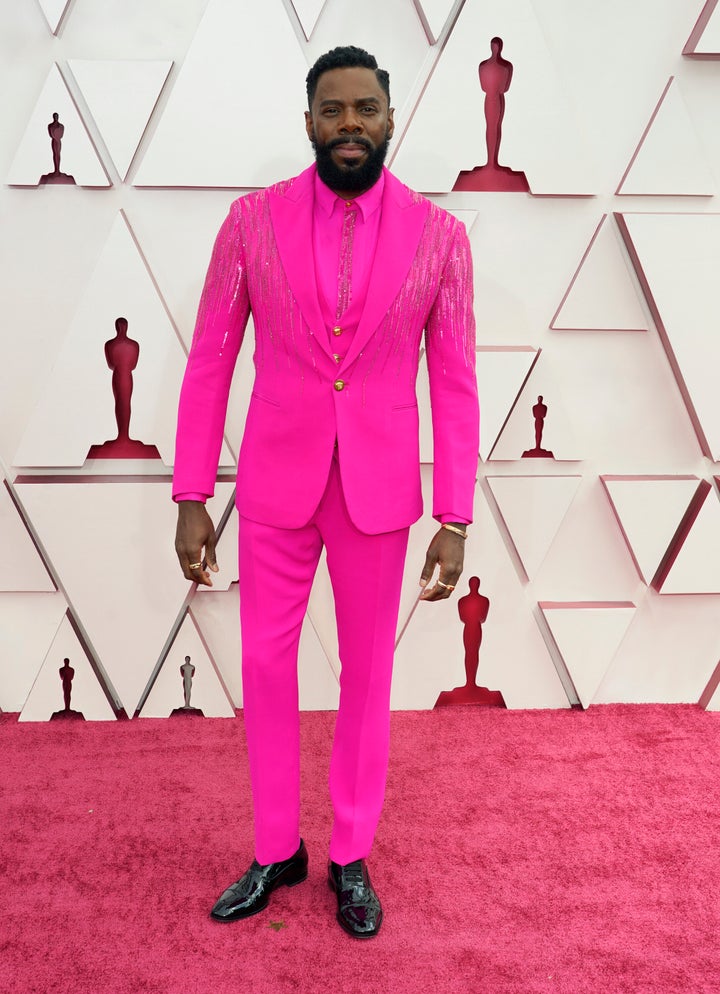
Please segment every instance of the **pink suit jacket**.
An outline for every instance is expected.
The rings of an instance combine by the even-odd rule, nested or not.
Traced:
[[[415,387],[423,330],[429,371],[434,443],[433,513],[471,520],[479,444],[479,414],[476,383],[471,257],[463,224],[385,172],[381,222],[365,306],[347,354],[339,366],[333,354],[332,337],[320,310],[312,251],[314,165],[296,177],[234,201],[215,242],[180,397],[173,493],[213,493],[232,375],[250,311],[255,323],[255,380],[238,463],[236,507],[244,517],[283,528],[298,528],[308,523],[323,496],[336,441],[344,496],[356,528],[371,535],[406,527],[422,515],[418,411]]]

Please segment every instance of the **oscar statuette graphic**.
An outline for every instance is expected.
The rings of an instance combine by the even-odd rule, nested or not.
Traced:
[[[483,625],[488,617],[490,602],[487,597],[479,593],[480,580],[476,575],[469,579],[469,593],[458,600],[458,613],[463,626],[464,661],[466,676],[465,685],[441,693],[435,704],[435,708],[447,706],[468,704],[501,707],[506,707],[502,695],[499,691],[491,691],[476,684],[477,673],[479,666],[479,653],[483,635]]]
[[[51,147],[53,162],[53,172],[42,175],[39,181],[39,185],[55,184],[66,185],[75,185],[75,180],[73,176],[61,172],[60,167],[61,151],[62,139],[64,135],[64,125],[60,122],[58,113],[53,113],[52,120],[48,126],[48,131],[51,141]]]
[[[62,684],[64,703],[64,709],[53,713],[50,720],[85,720],[83,713],[71,709],[72,682],[75,674],[74,668],[70,664],[69,658],[65,657],[63,661],[63,665],[58,671]]]
[[[499,155],[502,136],[502,124],[505,112],[505,95],[511,84],[513,72],[513,64],[501,56],[503,42],[501,38],[495,37],[490,41],[491,57],[480,63],[478,69],[481,88],[485,94],[484,108],[487,160],[484,165],[460,172],[453,189],[459,191],[529,192],[529,185],[524,173],[499,164]]]
[[[100,444],[93,445],[88,452],[88,459],[132,458],[139,459],[161,458],[156,446],[131,438],[129,432],[131,412],[131,401],[133,389],[133,372],[138,364],[140,349],[139,343],[128,337],[128,320],[120,316],[115,322],[116,336],[106,342],[104,348],[107,364],[112,372],[112,388],[115,404],[115,416],[118,434],[116,438]]]
[[[545,421],[548,411],[547,405],[544,402],[541,394],[532,409],[534,421],[535,440],[535,444],[534,448],[526,450],[522,453],[522,458],[549,458],[554,459],[553,452],[542,448],[542,437]]]
[[[179,670],[182,677],[183,687],[184,703],[182,707],[176,708],[171,712],[171,717],[192,715],[204,717],[203,710],[191,706],[192,681],[195,674],[195,666],[192,664],[190,655],[186,655],[184,661]]]

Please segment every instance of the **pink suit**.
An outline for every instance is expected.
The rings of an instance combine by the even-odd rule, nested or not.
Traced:
[[[312,253],[314,165],[297,177],[235,201],[219,233],[208,272],[180,400],[173,494],[213,493],[231,378],[250,310],[254,316],[256,376],[238,463],[237,505],[240,516],[240,590],[243,637],[244,704],[255,808],[257,858],[261,863],[287,858],[298,843],[297,642],[315,567],[324,543],[335,594],[342,667],[340,706],[331,767],[331,791],[336,815],[330,857],[341,864],[367,855],[380,811],[385,778],[391,665],[407,530],[422,512],[415,382],[424,329],[429,372],[434,442],[433,515],[471,521],[478,450],[479,419],[475,373],[472,268],[467,237],[461,222],[404,186],[386,170],[378,241],[366,299],[345,358],[338,364],[333,353],[332,333],[320,309]]]

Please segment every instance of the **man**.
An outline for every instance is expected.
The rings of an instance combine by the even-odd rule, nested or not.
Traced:
[[[276,887],[297,884],[307,877],[307,853],[299,829],[298,641],[312,582],[323,545],[333,586],[342,671],[330,773],[334,821],[330,845],[329,882],[338,897],[338,923],[355,938],[372,937],[382,925],[382,910],[365,865],[382,807],[388,754],[391,670],[408,530],[422,512],[415,384],[422,333],[425,328],[434,432],[434,515],[442,524],[430,545],[420,581],[425,601],[449,597],[462,570],[465,527],[471,520],[477,462],[479,421],[475,375],[471,261],[465,228],[454,218],[404,186],[382,166],[393,127],[388,76],[364,50],[346,46],[323,55],[308,73],[306,128],[317,162],[297,177],[235,200],[215,242],[180,400],[174,492],[179,508],[176,548],[186,578],[209,585],[216,567],[214,529],[203,503],[213,492],[232,373],[250,309],[254,315],[256,376],[238,463],[239,563],[244,710],[254,807],[256,858],[247,873],[221,895],[210,915],[221,922],[247,917],[264,908]]]

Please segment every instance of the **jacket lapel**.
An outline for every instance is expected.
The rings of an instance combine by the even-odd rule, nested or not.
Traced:
[[[386,170],[377,246],[370,276],[364,309],[351,344],[342,366],[344,368],[357,357],[381,322],[401,288],[416,254],[429,209],[429,203],[424,199],[418,201],[410,195],[406,187]]]
[[[315,170],[314,164],[296,177],[289,188],[283,192],[269,190],[269,206],[276,243],[285,274],[293,294],[314,338],[328,355],[332,355],[318,299],[312,239],[314,194],[313,189]]]

